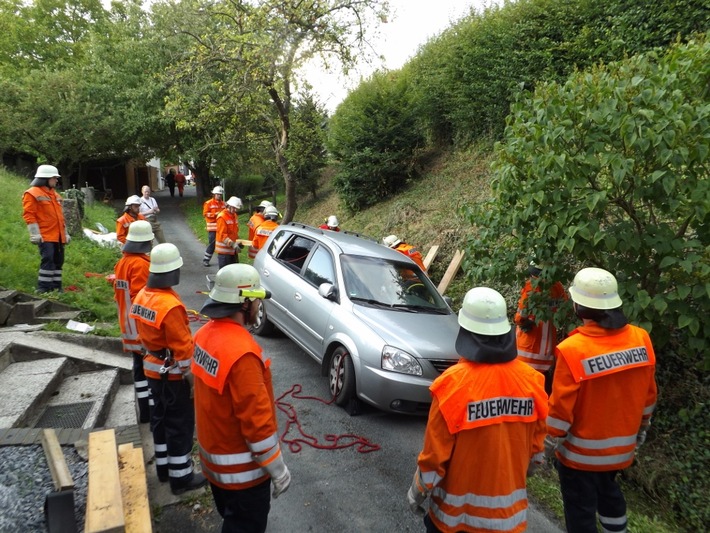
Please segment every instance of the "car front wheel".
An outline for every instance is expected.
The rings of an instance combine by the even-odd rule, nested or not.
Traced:
[[[251,328],[251,331],[255,334],[261,336],[268,336],[273,334],[275,326],[268,320],[266,309],[263,300],[259,300],[258,310],[255,322]]]
[[[340,347],[335,350],[330,361],[329,379],[330,383],[330,392],[336,404],[340,406],[346,406],[355,396],[356,387],[355,372],[351,357],[348,351],[344,347]]]

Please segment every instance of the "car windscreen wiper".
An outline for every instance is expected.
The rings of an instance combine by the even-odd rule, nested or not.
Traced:
[[[403,304],[394,304],[390,307],[400,310],[407,310],[413,312],[429,312],[429,313],[445,315],[448,314],[448,309],[442,308],[437,308],[423,305]]]
[[[391,305],[374,299],[370,299],[358,297],[350,297],[350,300],[358,303],[362,303],[376,307],[385,308],[389,308],[393,307]]]

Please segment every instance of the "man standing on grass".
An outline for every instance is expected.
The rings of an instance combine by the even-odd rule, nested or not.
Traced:
[[[30,243],[38,245],[40,256],[40,265],[36,293],[43,293],[51,291],[62,291],[62,269],[64,261],[64,246],[70,242],[70,237],[66,227],[63,211],[61,195],[56,192],[56,187],[60,176],[57,167],[50,165],[40,165],[35,174],[35,178],[31,183],[31,187],[23,194],[23,217],[28,227]]]

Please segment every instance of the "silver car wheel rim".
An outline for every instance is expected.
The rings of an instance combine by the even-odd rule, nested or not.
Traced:
[[[330,391],[333,396],[337,396],[342,389],[343,383],[344,367],[343,362],[344,356],[340,354],[333,358],[330,371]]]

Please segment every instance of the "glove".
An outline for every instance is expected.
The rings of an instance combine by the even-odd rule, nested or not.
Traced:
[[[543,453],[536,453],[531,459],[527,470],[526,477],[530,477],[534,476],[537,472],[545,466],[545,457]]]
[[[69,233],[67,231],[65,234],[65,244],[69,244],[71,241],[71,237]]]
[[[183,373],[183,379],[189,384],[190,388],[190,399],[194,398],[194,375],[191,370],[187,370],[187,371]]]
[[[421,490],[419,481],[420,475],[418,467],[417,469],[407,494],[407,500],[410,508],[413,513],[419,516],[423,516],[426,514],[426,510],[423,505],[428,496],[428,493]]]
[[[550,459],[555,459],[555,452],[559,444],[560,439],[556,437],[552,437],[551,435],[546,435],[544,442],[544,452],[545,458]]]
[[[646,430],[642,430],[637,434],[636,441],[636,447],[637,449],[641,447],[645,442],[647,436],[647,432]]]
[[[27,225],[30,237],[30,242],[33,244],[38,244],[42,242],[42,238],[40,232],[38,223],[33,223]]]
[[[274,499],[287,490],[291,481],[291,475],[281,456],[278,457],[278,458],[267,465],[260,465],[271,477],[273,485],[273,490],[272,495]],[[259,459],[255,458],[255,462],[259,463]]]

